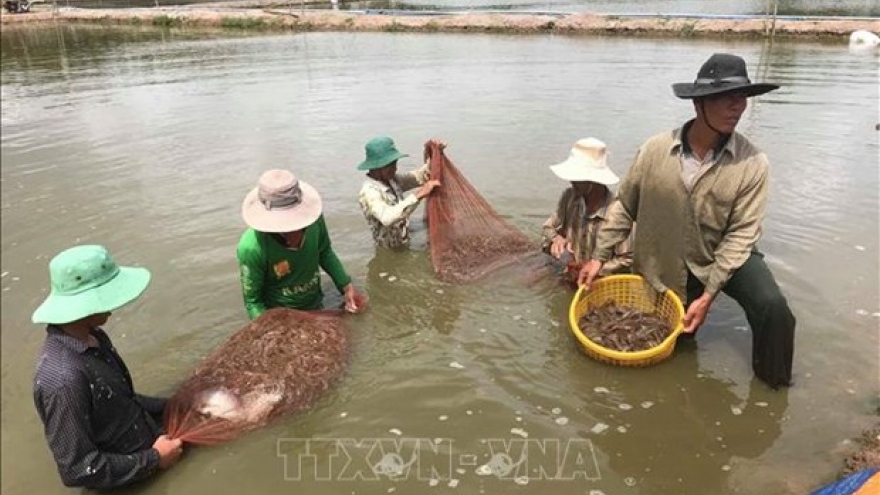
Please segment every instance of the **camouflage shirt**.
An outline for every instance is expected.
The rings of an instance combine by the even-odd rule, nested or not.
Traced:
[[[390,248],[399,248],[409,246],[409,218],[421,201],[413,194],[404,197],[404,192],[424,184],[429,179],[428,164],[410,173],[398,173],[389,185],[368,177],[365,181],[359,194],[359,203],[363,213],[371,229],[373,238],[378,245]]]

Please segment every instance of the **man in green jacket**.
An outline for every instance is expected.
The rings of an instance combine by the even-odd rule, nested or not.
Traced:
[[[685,333],[694,333],[704,321],[719,291],[724,291],[744,309],[753,334],[752,366],[756,376],[774,388],[790,385],[794,343],[795,320],[781,291],[755,246],[759,238],[769,189],[767,156],[734,129],[747,106],[747,98],[778,89],[778,85],[750,82],[743,58],[728,54],[714,54],[701,68],[694,83],[673,84],[675,96],[693,101],[696,117],[678,129],[654,136],[641,146],[633,164],[619,189],[620,208],[607,222],[600,232],[593,258],[581,271],[578,282],[589,287],[603,265],[612,255],[614,246],[625,239],[636,220],[634,271],[642,275],[658,291],[671,289],[688,302],[685,318]]]
[[[329,275],[336,287],[344,296],[346,311],[361,312],[366,300],[353,286],[350,277],[333,250],[322,212],[322,202],[319,194],[312,186],[296,178],[291,172],[284,170],[269,170],[261,176],[257,186],[246,197],[242,206],[242,216],[250,228],[242,235],[237,250],[245,306],[250,318],[255,319],[268,309],[275,307],[287,307],[300,310],[322,309],[323,296],[319,267]]]

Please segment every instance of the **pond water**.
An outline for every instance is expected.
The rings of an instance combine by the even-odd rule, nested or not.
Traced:
[[[878,402],[878,272],[878,60],[875,54],[849,53],[846,45],[594,37],[373,33],[318,33],[229,38],[162,31],[60,28],[4,31],[2,38],[2,335],[2,491],[10,494],[63,493],[31,400],[32,374],[44,330],[30,323],[31,312],[47,294],[47,260],[73,243],[105,243],[121,263],[146,265],[154,272],[151,287],[138,302],[115,313],[108,328],[143,393],[169,394],[201,357],[245,323],[234,252],[243,224],[239,216],[240,202],[264,169],[287,167],[321,190],[334,247],[359,286],[371,295],[371,311],[350,320],[355,349],[345,381],[314,409],[227,446],[192,450],[177,467],[131,493],[237,494],[241,493],[378,494],[394,493],[730,494],[803,493],[835,477],[848,439],[875,421]],[[355,199],[363,176],[355,170],[365,141],[378,133],[390,133],[403,151],[417,157],[426,138],[445,138],[450,157],[503,216],[535,239],[564,186],[546,167],[565,158],[573,141],[591,135],[608,142],[612,169],[624,174],[639,143],[690,118],[692,107],[671,94],[670,83],[691,80],[702,61],[718,50],[745,56],[754,79],[779,82],[783,89],[752,101],[740,128],[767,152],[772,164],[772,191],[761,247],[798,320],[794,388],[776,393],[751,377],[749,332],[743,314],[731,300],[720,298],[694,344],[680,345],[671,361],[649,369],[619,369],[588,360],[575,346],[564,317],[572,294],[548,278],[527,284],[525,271],[515,267],[473,285],[449,286],[431,276],[424,225],[416,220],[413,250],[397,254],[375,249]],[[370,467],[397,439],[401,462],[420,461],[397,480],[372,478]]]

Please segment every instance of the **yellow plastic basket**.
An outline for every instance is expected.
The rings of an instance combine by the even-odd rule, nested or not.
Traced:
[[[661,294],[652,289],[642,276],[635,275],[612,275],[596,280],[588,293],[582,286],[578,289],[572,300],[569,311],[569,320],[572,331],[587,355],[599,361],[620,366],[639,367],[649,366],[661,362],[672,355],[677,338],[683,329],[684,308],[678,296],[671,289]],[[652,312],[664,318],[671,323],[673,331],[663,342],[654,348],[635,352],[625,352],[608,349],[590,340],[581,330],[578,324],[581,317],[594,308],[610,300],[617,305],[628,306],[644,312]]]

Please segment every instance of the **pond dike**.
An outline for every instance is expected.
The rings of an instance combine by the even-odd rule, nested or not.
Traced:
[[[1,14],[0,25],[4,29],[22,26],[37,26],[60,23],[69,24],[126,25],[184,28],[219,28],[260,31],[335,31],[540,33],[645,36],[762,38],[772,33],[775,38],[789,38],[846,39],[851,32],[861,29],[880,33],[880,18],[781,16],[774,21],[764,16],[726,15],[674,15],[666,16],[631,14],[619,15],[602,15],[586,13],[485,11],[441,12],[374,10],[359,11],[303,10],[278,4],[246,8],[225,6],[220,4],[167,7],[107,9],[54,8],[43,2],[35,6],[32,12],[24,14]]]

